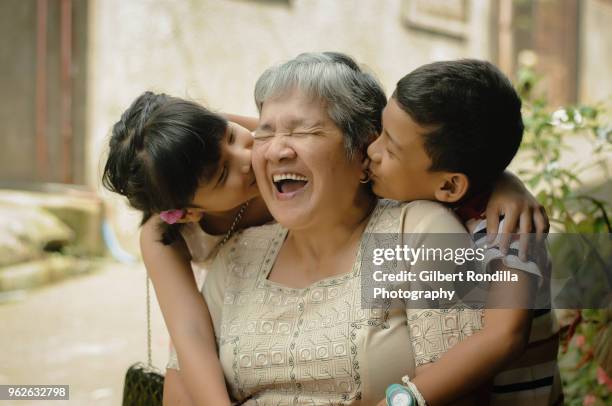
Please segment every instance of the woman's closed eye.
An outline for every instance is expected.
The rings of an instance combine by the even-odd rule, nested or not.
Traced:
[[[291,136],[295,136],[299,137],[304,136],[315,136],[320,135],[323,133],[319,131],[295,131],[290,134]]]
[[[320,131],[295,131],[279,133],[276,133],[269,131],[256,130],[254,134],[254,140],[261,140],[259,141],[267,140],[277,135],[279,136],[300,137],[308,136],[313,135],[320,135],[323,133]]]
[[[274,133],[269,131],[256,130],[254,133],[253,139],[256,141],[261,141],[266,140],[274,136]]]

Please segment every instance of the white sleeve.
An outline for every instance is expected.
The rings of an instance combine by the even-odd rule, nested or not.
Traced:
[[[211,256],[222,239],[222,236],[211,235],[205,232],[198,223],[186,223],[181,229],[181,233],[192,257],[192,262],[203,262],[209,260]]]

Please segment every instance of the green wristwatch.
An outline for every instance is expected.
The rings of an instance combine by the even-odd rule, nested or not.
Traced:
[[[386,401],[388,406],[417,406],[417,401],[413,393],[406,387],[399,384],[391,384],[386,390]]]

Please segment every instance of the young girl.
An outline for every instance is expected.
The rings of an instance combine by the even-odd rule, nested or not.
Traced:
[[[143,259],[154,288],[180,364],[180,372],[175,369],[178,365],[171,360],[166,376],[164,396],[165,404],[193,403],[207,405],[226,405],[230,403],[216,349],[216,343],[207,306],[198,289],[191,266],[192,261],[205,267],[218,248],[237,230],[266,223],[272,219],[259,195],[250,164],[251,132],[257,124],[257,120],[236,116],[230,116],[250,128],[245,128],[195,103],[161,94],[146,92],[135,100],[114,126],[109,144],[110,150],[103,176],[104,187],[126,197],[131,206],[143,212],[140,242]],[[498,184],[501,192],[495,192],[486,211],[496,220],[500,211],[504,211],[507,219],[518,219],[522,212],[527,212],[530,218],[535,201],[522,186],[505,179]],[[520,210],[508,211],[513,205]],[[515,229],[517,220],[511,226]]]
[[[169,370],[167,377],[168,389],[164,396],[173,403],[178,400],[173,394],[174,382],[185,383],[193,395],[191,400],[199,404],[229,405],[229,399],[218,360],[207,306],[196,286],[190,264],[191,258],[202,264],[216,246],[228,238],[235,229],[265,223],[271,219],[260,198],[251,167],[250,153],[252,137],[250,132],[195,103],[161,94],[146,92],[136,99],[113,128],[109,145],[110,149],[103,176],[103,184],[110,190],[127,197],[130,205],[143,212],[141,240],[142,256],[155,289],[170,335],[180,354],[189,354],[189,357],[179,357],[183,379],[178,381],[176,370]],[[181,387],[178,395],[188,393]]]

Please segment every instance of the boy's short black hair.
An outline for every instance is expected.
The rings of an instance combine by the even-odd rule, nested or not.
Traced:
[[[465,173],[470,182],[469,194],[472,194],[490,185],[504,170],[514,157],[520,145],[524,128],[521,113],[521,100],[506,76],[490,62],[471,59],[437,62],[419,67],[400,80],[393,95],[402,109],[418,124],[432,129],[424,138],[425,149],[432,161],[430,171],[444,171]]]

